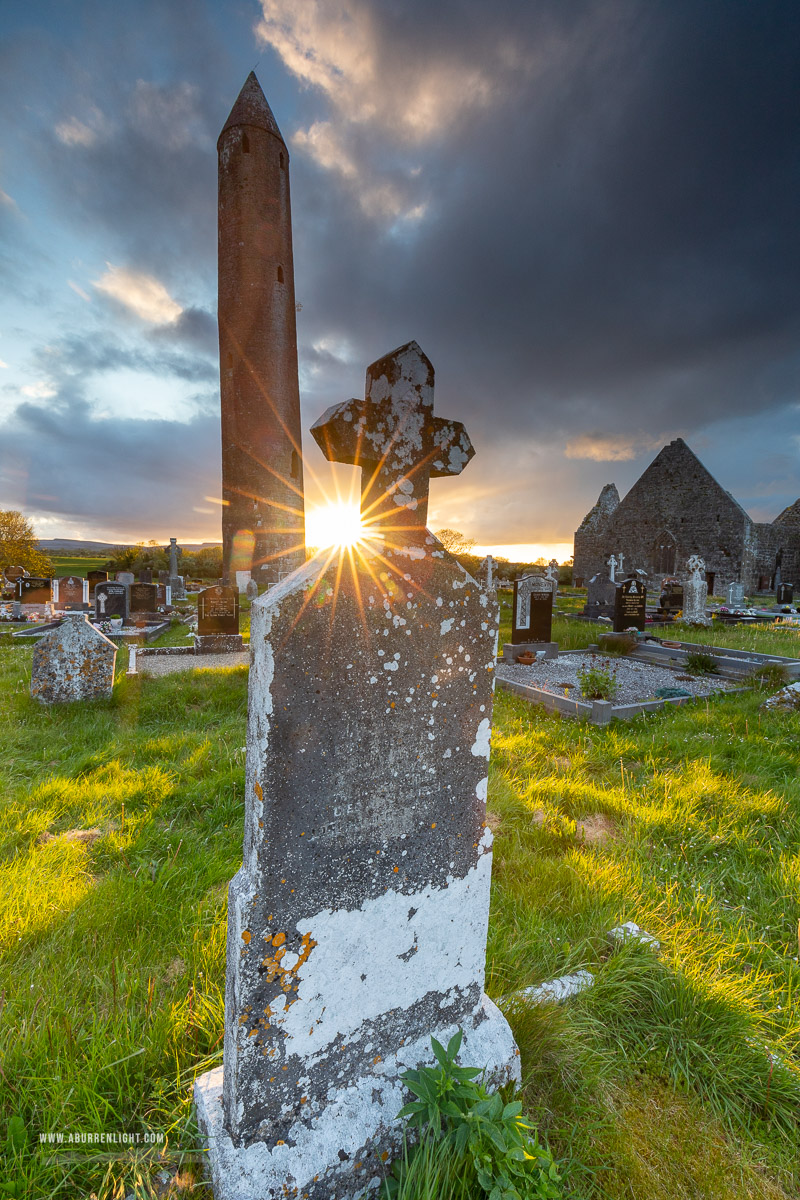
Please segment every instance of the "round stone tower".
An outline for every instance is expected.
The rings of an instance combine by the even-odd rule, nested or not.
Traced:
[[[221,390],[223,571],[226,582],[235,578],[235,570],[251,570],[259,582],[273,582],[305,561],[303,488],[288,150],[254,72],[249,75],[218,139],[218,306]]]

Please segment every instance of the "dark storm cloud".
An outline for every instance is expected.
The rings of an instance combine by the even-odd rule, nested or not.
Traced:
[[[782,407],[798,393],[800,312],[800,236],[796,214],[800,166],[800,124],[796,119],[796,65],[800,58],[800,15],[783,4],[662,3],[492,7],[492,22],[533,52],[540,32],[554,40],[554,70],[544,64],[497,104],[454,115],[439,137],[417,148],[419,197],[431,196],[430,217],[402,236],[365,238],[347,193],[361,181],[329,172],[325,199],[313,188],[316,171],[301,148],[294,153],[295,193],[310,217],[299,253],[312,323],[322,330],[334,312],[339,326],[357,330],[361,344],[377,350],[414,332],[434,356],[442,382],[479,422],[487,400],[515,428],[535,436],[607,426],[621,431],[632,418],[655,432],[666,424],[690,431],[725,413]],[[424,61],[434,24],[447,9],[466,58],[478,48],[482,29],[456,19],[464,5],[407,17],[401,54],[414,58],[414,38]],[[376,122],[371,147],[362,127],[347,144],[367,172],[388,132]],[[355,275],[359,286],[341,286]]]

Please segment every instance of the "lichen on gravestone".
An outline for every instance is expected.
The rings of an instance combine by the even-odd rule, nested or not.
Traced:
[[[30,688],[31,696],[43,703],[61,703],[108,697],[113,691],[116,645],[88,622],[87,614],[80,612],[65,613],[60,625],[39,639],[34,648]]]

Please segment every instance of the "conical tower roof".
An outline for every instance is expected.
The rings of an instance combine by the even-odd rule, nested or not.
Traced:
[[[220,140],[229,129],[239,126],[247,126],[265,129],[284,142],[282,135],[255,73],[251,72],[247,78],[220,134]]]

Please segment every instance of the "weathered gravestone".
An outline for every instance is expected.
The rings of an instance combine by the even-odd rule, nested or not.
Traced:
[[[69,576],[52,579],[52,599],[55,606],[58,610],[79,611],[85,611],[88,607],[88,581],[79,576]]]
[[[155,614],[157,610],[157,585],[150,583],[133,583],[129,589],[129,615],[131,619],[138,618],[142,620],[151,615]]]
[[[95,619],[100,621],[118,617],[126,619],[128,615],[128,588],[126,584],[115,581],[107,581],[96,584],[94,597],[95,605]]]
[[[728,588],[728,607],[735,609],[740,609],[744,606],[745,600],[744,587],[741,582],[732,582]]]
[[[195,654],[236,652],[243,650],[243,640],[239,630],[239,616],[240,604],[238,588],[219,584],[205,589],[198,594],[198,630],[194,640]]]
[[[251,603],[258,598],[259,592],[258,584],[255,579],[251,579],[247,582],[246,594]]]
[[[515,580],[512,613],[512,641],[503,647],[503,658],[509,662],[516,661],[517,657],[527,651],[534,653],[544,652],[545,657],[556,657],[558,646],[552,640],[552,620],[553,592],[552,581],[545,576],[530,574]]]
[[[711,621],[706,612],[708,589],[705,561],[695,553],[688,559],[687,567],[690,572],[690,578],[683,583],[683,605],[682,618],[684,622],[697,625],[710,625]]]
[[[66,612],[59,627],[41,637],[34,647],[30,688],[31,696],[43,703],[51,704],[109,697],[113,690],[116,647],[106,636],[89,624],[87,614],[80,612]]]
[[[149,584],[153,582],[153,570],[150,568],[141,568],[139,571],[139,583],[145,584]]]
[[[635,627],[638,631],[643,631],[645,627],[646,613],[646,588],[640,580],[630,579],[616,585],[613,624],[613,632],[621,632]]]
[[[169,585],[160,581],[156,586],[156,602],[158,609],[167,608],[171,607],[171,589]]]
[[[659,608],[662,615],[670,617],[683,609],[684,603],[684,595],[683,586],[677,580],[667,579],[662,582],[662,588],[659,599]]]
[[[135,583],[135,576],[133,572],[127,571],[117,571],[115,577],[117,582],[130,586]]]
[[[587,586],[587,599],[583,614],[593,618],[613,616],[613,608],[616,594],[615,583],[607,576],[597,574],[589,579]]]
[[[362,512],[384,544],[367,543],[351,563],[316,557],[258,599],[252,610],[244,862],[229,891],[224,1067],[198,1079],[195,1095],[201,1127],[207,1135],[215,1198],[300,1196],[323,1200],[355,1195],[381,1177],[381,1161],[402,1146],[395,1116],[408,1096],[398,1075],[432,1060],[430,1035],[446,1041],[459,1026],[465,1032],[461,1061],[487,1066],[490,1086],[518,1076],[518,1056],[507,1021],[483,993],[492,839],[484,818],[498,605],[425,528],[429,477],[458,473],[474,452],[461,424],[433,417],[433,367],[413,341],[368,368],[366,397],[330,408],[311,430],[328,458],[362,466]]]
[[[785,583],[779,583],[776,589],[776,603],[780,605],[791,605],[793,601],[793,585]]]
[[[87,572],[87,578],[90,596],[93,597],[95,589],[98,583],[105,582],[108,580],[108,571],[92,570]]]
[[[246,594],[247,586],[251,579],[251,570],[237,570],[235,573],[236,586],[240,594]]]
[[[551,581],[553,598],[554,605],[557,599],[558,586],[559,582],[559,565],[557,560],[551,558],[545,572],[546,577]]]
[[[51,578],[29,576],[16,578],[15,595],[22,605],[45,605],[51,601],[52,583]]]
[[[168,548],[169,560],[169,577],[168,581],[170,585],[173,599],[184,599],[186,595],[185,591],[184,578],[178,574],[178,560],[182,553],[181,548],[177,546],[177,539],[172,537]]]

